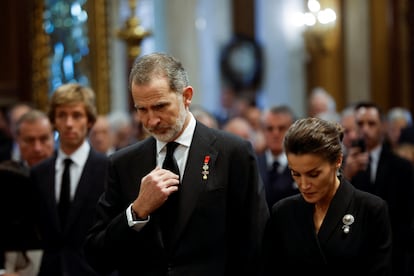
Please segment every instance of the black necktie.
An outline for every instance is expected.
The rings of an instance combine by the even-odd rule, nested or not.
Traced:
[[[279,169],[279,163],[278,161],[274,161],[271,168],[268,171],[268,183],[264,184],[266,185],[266,199],[269,207],[270,207],[274,204],[275,200],[275,198],[277,198],[279,192],[276,187],[277,185],[277,180],[279,176],[278,167]]]
[[[369,156],[369,160],[367,166],[366,171],[369,181],[369,183],[373,184],[371,183],[373,183],[372,178],[372,158],[370,154]]]
[[[278,172],[279,165],[280,165],[278,161],[274,161],[272,165],[271,171],[270,169],[268,176],[269,176],[269,181],[270,183],[274,183],[278,177],[279,173]]]
[[[179,191],[176,191],[169,196],[167,200],[162,207],[162,221],[161,223],[165,246],[169,248],[169,245],[175,221],[177,220],[178,200],[179,195]],[[175,142],[168,142],[167,145],[167,152],[162,167],[169,170],[178,175],[180,175],[178,166],[173,154],[175,150],[179,144]]]
[[[72,159],[68,158],[64,160],[64,170],[62,176],[61,186],[61,190],[58,208],[59,212],[59,216],[61,224],[63,227],[65,225],[69,208],[70,204],[70,166],[72,163]]]
[[[167,151],[166,156],[163,163],[162,167],[165,169],[169,170],[178,175],[180,175],[178,166],[173,154],[174,154],[175,149],[177,148],[179,144],[175,142],[170,142],[168,143],[167,144]]]
[[[369,159],[365,169],[360,172],[360,174],[361,180],[365,188],[363,189],[371,192],[372,187],[371,186],[372,182],[371,181],[371,164],[372,160],[370,155],[369,158]]]

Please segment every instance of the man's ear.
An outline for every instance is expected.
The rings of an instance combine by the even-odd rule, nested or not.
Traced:
[[[185,107],[189,107],[191,103],[193,94],[193,88],[190,86],[186,86],[188,87],[185,87],[183,91],[184,103]]]

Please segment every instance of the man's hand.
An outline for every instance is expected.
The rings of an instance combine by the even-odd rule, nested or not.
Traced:
[[[352,178],[354,176],[360,171],[366,170],[367,166],[369,162],[369,153],[367,152],[361,152],[360,148],[356,147],[350,147],[344,164],[344,170],[343,168],[344,175],[348,180]]]
[[[179,176],[175,174],[168,170],[163,169],[158,166],[153,170],[149,174],[142,178],[141,183],[140,190],[137,197],[133,203],[132,208],[139,218],[144,219],[150,214],[160,207],[168,199],[169,195],[177,191],[179,183]]]

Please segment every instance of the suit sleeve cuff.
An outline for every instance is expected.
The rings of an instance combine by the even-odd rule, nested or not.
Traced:
[[[132,204],[130,204],[128,208],[126,210],[126,214],[129,227],[133,228],[136,231],[140,231],[148,222],[150,220],[150,216],[145,220],[134,220],[132,212]]]

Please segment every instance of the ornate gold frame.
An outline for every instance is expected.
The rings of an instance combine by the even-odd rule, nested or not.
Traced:
[[[107,5],[106,0],[89,0],[86,5],[89,17],[89,31],[91,42],[90,46],[91,62],[91,83],[96,95],[96,101],[98,113],[103,114],[108,113],[110,108],[109,103],[110,103],[109,82],[108,41],[108,26]]]
[[[48,102],[48,78],[50,74],[49,67],[50,47],[49,42],[49,38],[43,29],[43,14],[45,6],[44,0],[35,0],[34,9],[32,16],[33,27],[32,32],[32,88],[33,94],[32,99],[38,109],[46,110]]]
[[[90,0],[86,2],[86,8],[88,12],[88,25],[90,37],[90,74],[91,88],[96,92],[96,102],[98,113],[104,114],[109,112],[109,100],[110,96],[109,91],[108,38],[107,5],[106,0]],[[49,65],[50,54],[51,52],[48,35],[43,31],[43,14],[45,6],[44,0],[36,0],[35,9],[33,15],[33,34],[32,38],[33,48],[33,59],[32,64],[33,72],[32,76],[33,100],[37,107],[46,111],[48,103],[48,79],[50,74]]]

